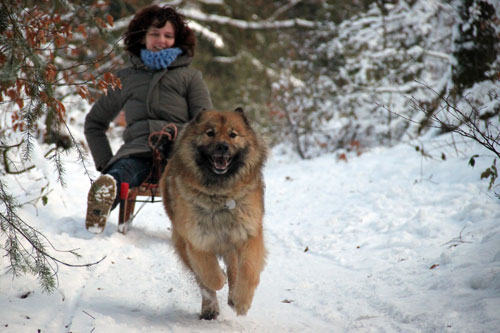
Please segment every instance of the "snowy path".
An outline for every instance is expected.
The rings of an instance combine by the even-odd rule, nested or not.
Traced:
[[[266,207],[265,226],[268,261],[248,316],[238,318],[226,304],[227,286],[218,294],[222,312],[217,321],[207,322],[198,320],[201,300],[196,286],[177,261],[170,245],[169,223],[160,204],[149,204],[138,215],[130,232],[125,236],[116,232],[117,211],[113,212],[104,234],[95,237],[83,229],[88,180],[76,164],[68,164],[68,185],[74,191],[60,190],[52,192],[47,206],[23,211],[24,218],[42,230],[58,249],[78,249],[83,258],[80,262],[95,261],[107,256],[102,263],[90,269],[60,267],[58,291],[50,295],[41,293],[36,280],[29,276],[14,279],[8,274],[0,274],[0,332],[7,332],[140,332],[443,332],[494,332],[500,325],[500,201],[487,191],[487,182],[479,180],[479,174],[492,159],[480,159],[474,169],[467,167],[467,159],[450,158],[445,162],[425,160],[421,175],[421,160],[411,147],[399,146],[394,148],[375,150],[343,163],[331,155],[308,161],[294,161],[275,155],[266,168]],[[71,256],[61,254],[62,258],[72,262]],[[6,258],[2,258],[2,266],[6,267]]]

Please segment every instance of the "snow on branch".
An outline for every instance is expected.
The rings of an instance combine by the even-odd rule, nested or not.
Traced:
[[[269,29],[288,28],[300,26],[301,27],[312,28],[316,27],[316,23],[306,20],[297,18],[293,19],[277,21],[249,21],[234,19],[229,17],[211,14],[207,14],[193,8],[181,9],[182,13],[191,19],[199,21],[217,23],[231,26],[242,29],[249,29],[260,30]]]
[[[199,33],[207,39],[211,41],[215,47],[219,48],[223,48],[224,46],[224,42],[222,37],[218,34],[211,31],[197,22],[193,21],[189,21],[188,26],[195,31],[199,32]]]

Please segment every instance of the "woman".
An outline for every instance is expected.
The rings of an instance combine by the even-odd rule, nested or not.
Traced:
[[[88,196],[86,227],[91,232],[98,233],[103,232],[110,210],[117,206],[119,199],[116,192],[122,182],[128,182],[131,187],[140,185],[150,173],[152,165],[152,150],[148,143],[149,135],[162,129],[167,124],[174,124],[179,129],[202,109],[211,109],[212,105],[208,90],[199,71],[189,67],[195,52],[195,33],[187,26],[185,17],[172,7],[152,5],[139,11],[131,21],[125,34],[124,45],[130,56],[131,66],[118,72],[122,85],[121,89],[110,90],[93,105],[85,120],[84,132],[97,169],[103,173],[91,186]],[[110,123],[123,109],[127,125],[123,135],[124,143],[117,152],[113,155],[106,133]]]

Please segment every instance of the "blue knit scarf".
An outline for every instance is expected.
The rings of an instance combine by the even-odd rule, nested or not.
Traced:
[[[153,70],[161,70],[167,68],[182,52],[182,50],[176,47],[174,48],[169,48],[154,52],[146,49],[141,49],[141,59],[145,65],[149,68]]]

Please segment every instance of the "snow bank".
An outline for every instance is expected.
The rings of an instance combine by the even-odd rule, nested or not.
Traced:
[[[198,320],[201,298],[193,279],[182,268],[172,251],[168,219],[160,203],[148,204],[139,213],[130,232],[125,236],[116,232],[117,210],[112,213],[111,220],[103,234],[95,237],[84,230],[86,195],[90,182],[76,162],[67,161],[68,188],[51,191],[47,205],[36,210],[26,205],[22,217],[44,232],[58,249],[77,249],[83,257],[78,263],[95,261],[107,256],[102,263],[89,269],[59,267],[59,290],[51,295],[41,293],[36,280],[29,275],[14,279],[7,272],[0,275],[0,325],[2,332],[145,332],[349,332],[496,331],[500,325],[500,202],[479,178],[479,173],[491,164],[491,158],[477,158],[475,169],[467,166],[467,157],[457,157],[447,151],[447,161],[422,159],[411,146],[400,145],[389,149],[377,149],[339,162],[334,154],[299,162],[276,150],[265,171],[266,199],[265,233],[269,256],[251,309],[246,317],[237,317],[226,303],[227,286],[218,294],[222,312],[217,321],[209,322]],[[68,254],[54,253],[62,259],[75,262]],[[1,257],[1,265],[6,268],[7,258]]]

